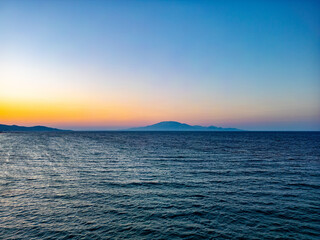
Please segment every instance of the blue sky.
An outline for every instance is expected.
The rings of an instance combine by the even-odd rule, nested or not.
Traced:
[[[268,1],[0,1],[0,69],[2,73],[0,77],[0,101],[4,107],[0,112],[5,123],[18,123],[29,125],[40,123],[76,129],[108,129],[149,124],[165,120],[173,120],[194,124],[237,127],[252,130],[320,130],[320,5],[319,1]],[[53,108],[50,112],[42,110],[45,106]],[[65,115],[74,110],[74,117]]]

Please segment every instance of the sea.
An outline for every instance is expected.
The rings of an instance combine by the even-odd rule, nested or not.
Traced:
[[[0,133],[0,239],[316,239],[320,239],[320,132],[45,132]]]

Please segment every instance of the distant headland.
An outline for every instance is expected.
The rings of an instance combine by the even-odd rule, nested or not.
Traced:
[[[45,132],[62,131],[66,131],[60,129],[43,126],[37,126],[29,127],[13,125],[8,125],[0,124],[0,132]]]
[[[225,128],[213,126],[206,127],[197,125],[189,125],[185,123],[182,123],[174,121],[164,121],[151,125],[142,127],[138,127],[126,129],[123,131],[244,131],[236,128]]]

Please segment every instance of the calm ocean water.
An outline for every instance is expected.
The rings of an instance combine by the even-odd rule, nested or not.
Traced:
[[[0,133],[0,239],[7,239],[215,239],[320,239],[320,133],[268,132],[109,132],[71,132],[69,133]]]

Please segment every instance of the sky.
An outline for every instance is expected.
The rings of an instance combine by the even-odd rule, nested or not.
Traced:
[[[105,130],[147,125],[162,121],[177,121],[194,125],[232,127],[250,130],[320,130],[320,1],[306,0],[233,1],[229,0],[213,1],[140,1],[100,1],[68,0],[28,1],[2,0],[0,4],[0,124],[14,124],[28,126],[41,125],[78,130]]]

